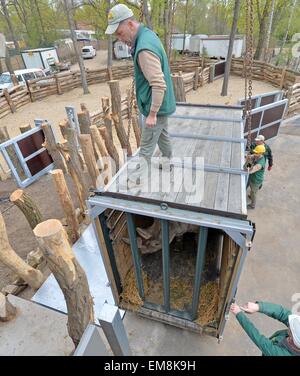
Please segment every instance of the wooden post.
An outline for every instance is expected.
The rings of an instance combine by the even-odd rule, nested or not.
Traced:
[[[111,138],[110,137],[106,128],[99,128],[99,131],[105,143],[106,148],[110,156],[114,161],[116,165],[116,171],[118,171],[120,166],[119,161],[119,155],[117,150]]]
[[[284,84],[286,73],[286,66],[284,69],[283,67],[282,74],[279,87],[280,87],[280,91],[285,85]]]
[[[137,117],[134,115],[132,118],[132,125],[134,132],[136,140],[137,147],[141,146],[140,145],[141,137],[141,133],[140,128],[139,126]]]
[[[81,134],[88,134],[92,133],[90,131],[91,122],[90,117],[88,111],[78,112],[78,118],[80,129]]]
[[[24,125],[19,127],[19,129],[21,133],[22,134],[32,129],[31,125],[30,124],[26,124]]]
[[[183,77],[179,75],[172,75],[174,91],[176,102],[186,102],[185,88],[184,85]]]
[[[53,176],[56,187],[57,192],[58,192],[61,203],[66,216],[68,226],[72,230],[72,234],[71,238],[73,243],[80,238],[79,225],[77,217],[70,193],[65,180],[62,170],[56,169],[51,172],[52,176]]]
[[[77,151],[77,147],[75,147],[76,143],[76,130],[69,128],[67,132],[67,137],[68,141],[65,141],[59,145],[60,150],[65,159],[69,172],[74,182],[79,199],[81,212],[84,213],[86,209],[86,204],[85,200],[87,199],[88,195],[88,185],[85,177],[83,171],[84,166],[81,166],[81,160]]]
[[[87,112],[89,115],[89,112],[86,104],[84,103],[80,103],[80,107],[82,112]]]
[[[13,271],[33,288],[37,289],[41,286],[44,281],[44,277],[40,271],[35,269],[30,266],[20,257],[16,253],[12,248],[9,242],[4,221],[2,214],[0,212],[0,245],[1,243],[0,252],[0,261]]]
[[[16,108],[13,102],[7,89],[5,89],[4,88],[3,93],[9,106],[12,113],[16,112]]]
[[[42,222],[42,216],[39,209],[35,203],[30,196],[21,189],[16,189],[10,196],[10,201],[20,209],[24,215],[28,222],[32,230],[33,229],[34,229],[38,223]]]
[[[5,322],[9,321],[15,317],[17,312],[16,307],[11,304],[6,296],[0,292],[0,322]]]
[[[93,188],[97,188],[97,180],[100,175],[95,158],[93,152],[93,148],[92,143],[91,136],[86,134],[81,134],[80,136],[79,134],[79,139],[82,151],[87,168],[92,181],[92,184]]]
[[[199,78],[200,68],[198,67],[196,67],[194,80],[193,89],[193,90],[197,90],[197,89],[199,85]]]
[[[112,81],[108,81],[109,89],[110,87],[111,96],[112,110],[112,114],[117,114],[121,119],[121,94],[119,82],[118,80],[110,80]]]
[[[97,162],[100,163],[99,168],[101,169],[105,169],[108,167],[107,162],[104,166],[102,158],[106,158],[108,157],[108,153],[102,140],[97,127],[96,125],[92,125],[90,129],[91,129],[91,133],[93,141],[94,141],[97,146],[101,156],[98,160]]]
[[[50,125],[46,123],[45,123],[41,126],[44,133],[45,137],[44,147],[46,147],[53,160],[56,167],[63,170],[65,173],[66,171],[65,165],[63,161],[63,160],[56,143],[53,132]]]
[[[30,87],[29,81],[28,80],[24,81],[26,82],[27,91],[28,91],[30,97],[30,101],[33,102],[34,102],[33,94],[32,93]]]
[[[57,281],[64,295],[68,312],[68,321],[67,326],[69,334],[76,346],[77,346],[88,324],[94,321],[93,304],[93,299],[90,292],[86,274],[76,259],[68,241],[66,233],[60,221],[55,219],[51,219],[39,224],[34,230],[35,235],[49,267]]]
[[[62,91],[58,75],[56,73],[55,76],[55,80],[57,92],[58,95],[61,95],[62,93]]]
[[[60,122],[59,123],[59,127],[61,132],[64,139],[66,139],[67,130],[70,126],[69,121],[66,119],[65,119]]]
[[[109,97],[103,97],[101,98],[102,104],[102,108],[104,115],[104,124],[108,132],[108,134],[113,140],[112,127],[112,122],[110,114],[110,106]]]
[[[215,69],[215,68],[214,64],[211,64],[209,68],[209,83],[212,83],[214,79]]]
[[[107,68],[108,77],[109,81],[113,80],[113,77],[112,68],[110,67]]]
[[[132,155],[132,151],[131,147],[130,142],[131,141],[127,140],[128,135],[127,135],[125,130],[122,124],[121,124],[119,116],[115,114],[112,114],[112,118],[114,122],[115,127],[118,138],[123,149],[127,150],[128,157]]]

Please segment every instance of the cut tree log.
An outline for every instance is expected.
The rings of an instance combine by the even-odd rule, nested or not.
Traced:
[[[11,304],[6,296],[0,292],[0,322],[5,322],[9,321],[15,317],[17,312],[16,307]]]
[[[56,187],[57,192],[58,192],[61,203],[66,216],[68,226],[72,231],[71,239],[73,243],[77,241],[80,236],[78,219],[75,210],[68,187],[67,186],[62,170],[56,169],[51,172],[52,177],[53,176]]]
[[[104,140],[106,148],[110,156],[114,162],[116,167],[116,172],[119,170],[120,166],[119,155],[117,150],[112,140],[108,134],[108,132],[106,128],[99,128],[99,131],[101,135]]]
[[[4,264],[32,287],[32,288],[37,289],[41,286],[44,281],[43,275],[40,271],[35,269],[30,266],[20,257],[16,253],[12,248],[9,242],[4,221],[2,214],[0,212],[0,242],[1,246],[0,251],[0,261]]]
[[[183,77],[180,75],[172,75],[173,84],[175,97],[176,98],[176,102],[186,102],[186,97],[184,84]]]
[[[101,156],[97,161],[97,163],[99,167],[100,170],[106,169],[108,168],[108,164],[106,160],[105,163],[105,165],[103,159],[105,160],[107,159],[108,155],[108,153],[102,140],[97,127],[96,125],[92,125],[90,128],[93,141],[94,141],[97,146]]]
[[[51,127],[50,124],[45,123],[41,126],[45,136],[45,141],[43,145],[47,149],[53,160],[56,167],[57,168],[61,169],[65,173],[67,172],[66,169],[63,159],[61,155],[57,146],[53,132]]]
[[[24,125],[19,127],[19,129],[21,133],[22,134],[32,129],[31,125],[30,124],[26,124]]]
[[[108,132],[108,134],[113,140],[112,127],[112,122],[110,114],[110,104],[109,97],[102,97],[101,100],[102,104],[102,108],[104,116],[104,124]]]
[[[60,122],[59,123],[59,127],[61,132],[64,139],[66,139],[67,130],[70,126],[69,121],[66,119],[65,119]]]
[[[116,114],[112,114],[112,119],[113,119],[116,130],[117,135],[123,150],[127,150],[128,157],[132,155],[132,151],[129,139],[126,138],[128,138],[124,127],[122,122],[120,122],[120,119],[118,115]]]
[[[83,135],[79,135],[79,139],[82,151],[83,156],[90,176],[92,181],[92,184],[93,188],[99,188],[101,187],[96,185],[100,182],[96,180],[100,177],[100,174],[93,151],[91,136],[92,135],[85,134],[81,134]]]
[[[93,303],[93,299],[90,292],[86,274],[76,259],[67,239],[66,233],[60,221],[55,219],[51,219],[41,223],[34,229],[34,233],[45,257],[48,265],[63,292],[67,307],[68,315],[68,321],[67,326],[69,334],[76,346],[77,346],[88,324],[94,322]]]
[[[28,222],[32,230],[33,229],[34,229],[38,223],[42,222],[42,216],[40,211],[38,207],[31,197],[21,189],[16,189],[10,196],[10,201],[20,209],[24,215]]]
[[[83,111],[78,113],[78,118],[80,129],[81,134],[91,134],[91,130],[90,128],[92,124],[91,121],[89,113],[87,110]],[[94,154],[96,161],[99,159],[98,153],[97,153],[94,140],[92,138],[92,146]],[[82,102],[81,106],[83,106],[83,108],[87,108],[86,107]]]

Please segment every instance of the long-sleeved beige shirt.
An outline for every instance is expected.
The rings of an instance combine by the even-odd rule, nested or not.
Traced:
[[[166,88],[166,84],[162,70],[161,63],[159,57],[154,54],[148,50],[142,50],[138,56],[138,63],[144,75],[152,89],[152,102],[150,110],[157,113],[163,101],[164,95]]]

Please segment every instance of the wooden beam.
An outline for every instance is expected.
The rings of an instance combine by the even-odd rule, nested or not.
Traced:
[[[110,156],[114,161],[116,166],[116,171],[118,171],[120,167],[119,155],[117,150],[112,140],[108,134],[108,132],[106,128],[99,128],[99,131],[101,135],[104,140],[106,148]]]
[[[93,299],[90,292],[87,278],[84,271],[76,259],[72,249],[68,241],[66,233],[60,221],[55,219],[51,219],[41,223],[34,229],[34,233],[47,262],[47,264],[54,275],[64,295],[68,311],[68,321],[67,326],[69,334],[76,346],[77,346],[88,324],[94,321],[93,304]]]
[[[6,100],[9,106],[12,113],[16,112],[16,108],[14,103],[7,89],[3,89],[3,93]]]

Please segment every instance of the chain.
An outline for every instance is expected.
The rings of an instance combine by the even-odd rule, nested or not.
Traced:
[[[252,123],[251,119],[252,101],[252,82],[253,60],[253,31],[254,27],[253,10],[253,0],[246,0],[246,50],[244,62],[245,87],[245,101],[244,118],[246,119],[247,125],[248,136],[247,137],[247,146],[249,149],[251,142],[251,135]]]
[[[133,73],[133,78],[131,83],[129,103],[128,104],[128,126],[126,143],[127,149],[129,145],[130,135],[132,124],[133,103],[134,101],[134,90],[135,84],[134,75]],[[143,20],[143,15],[144,17],[143,10],[143,6],[144,4],[142,0],[140,5],[139,12],[139,22],[141,23]]]

